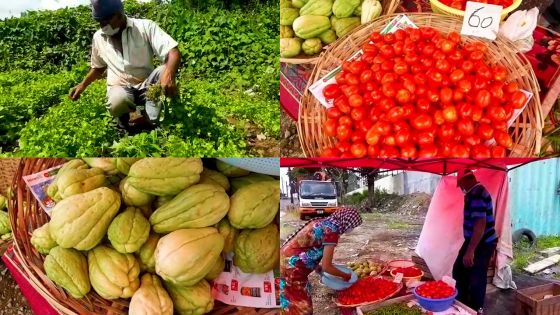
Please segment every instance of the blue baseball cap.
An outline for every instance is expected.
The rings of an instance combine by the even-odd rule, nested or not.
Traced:
[[[108,20],[115,14],[120,13],[124,11],[123,4],[121,0],[91,0],[92,14],[93,18],[97,21],[101,21]]]

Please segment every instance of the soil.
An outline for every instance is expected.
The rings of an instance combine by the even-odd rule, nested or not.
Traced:
[[[0,288],[3,288],[0,291],[0,315],[34,315],[30,308],[27,302],[23,296],[16,283],[9,272],[5,264],[2,261],[0,264]]]
[[[303,152],[301,148],[297,132],[297,129],[295,121],[291,119],[291,117],[286,114],[282,108],[281,113],[281,125],[280,156],[287,157],[303,157]]]

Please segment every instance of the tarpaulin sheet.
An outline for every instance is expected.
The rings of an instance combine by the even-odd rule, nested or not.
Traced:
[[[456,176],[443,176],[432,198],[418,242],[416,253],[425,260],[427,265],[435,279],[440,279],[445,275],[451,276],[453,265],[459,250],[464,241],[463,232],[463,217],[464,195],[457,186]],[[502,256],[495,261],[499,264],[495,270],[499,270],[512,259],[511,236],[507,199],[508,188],[506,172],[489,169],[480,169],[474,173],[478,180],[488,191],[492,197],[496,222],[496,229],[499,239],[497,253]]]
[[[536,158],[507,158],[501,159],[495,158],[478,160],[474,159],[440,158],[410,159],[394,159],[372,158],[281,158],[280,165],[284,167],[318,168],[327,167],[350,168],[362,168],[367,167],[372,168],[392,170],[402,170],[428,172],[440,175],[447,175],[452,174],[463,168],[478,169],[486,168],[497,170],[508,170],[512,165],[519,166],[537,160]]]

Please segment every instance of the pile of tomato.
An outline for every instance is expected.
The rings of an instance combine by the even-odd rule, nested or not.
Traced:
[[[382,278],[365,277],[365,278],[360,279],[349,288],[338,293],[337,300],[340,305],[352,305],[383,300],[393,295],[398,288],[397,284],[389,280]]]
[[[430,281],[416,288],[416,293],[420,296],[425,298],[434,299],[445,299],[450,297],[455,294],[455,289],[442,281]]]
[[[467,0],[440,0],[438,1],[442,3],[449,7],[460,10],[464,11],[466,8],[466,4]],[[468,1],[473,1],[481,3],[485,3],[502,6],[504,9],[512,5],[513,4],[513,0],[470,0]]]
[[[363,54],[359,59],[343,62],[341,71],[336,75],[336,83],[327,85],[322,94],[334,105],[327,109],[327,119],[322,126],[324,134],[338,139],[336,146],[325,148],[320,155],[324,157],[437,157],[472,157],[477,158],[504,157],[513,144],[507,125],[515,110],[523,108],[528,98],[515,82],[507,82],[508,72],[504,66],[485,63],[487,47],[483,42],[463,43],[459,34],[455,31],[445,35],[430,27],[422,27],[418,29],[410,28],[383,35],[378,32],[371,33],[369,41],[362,46]]]
[[[391,273],[392,275],[396,275],[400,273],[403,274],[403,277],[408,278],[413,277],[417,277],[422,275],[423,274],[421,270],[419,268],[413,267],[400,267],[392,270]]]

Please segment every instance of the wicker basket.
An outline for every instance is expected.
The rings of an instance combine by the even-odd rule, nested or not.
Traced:
[[[310,56],[303,54],[303,53],[295,57],[289,58],[280,58],[280,62],[295,64],[314,64],[318,62],[320,58],[320,55]],[[380,0],[382,3],[382,14],[381,16],[395,13],[400,3],[400,0]]]
[[[25,159],[20,163],[11,186],[16,196],[9,200],[9,211],[15,239],[14,254],[20,262],[19,266],[22,274],[27,279],[37,292],[43,296],[60,314],[92,314],[115,315],[127,315],[129,301],[124,299],[109,301],[96,294],[93,290],[82,299],[76,299],[67,294],[62,288],[54,284],[46,275],[43,268],[44,256],[38,253],[31,243],[30,238],[33,230],[48,222],[49,218],[27,187],[23,180],[23,176],[35,173],[65,163],[65,159],[44,158]],[[261,309],[231,306],[216,301],[215,309],[209,314],[220,315],[238,314],[255,315],[270,315],[279,313],[276,309]]]
[[[448,6],[444,4],[437,0],[430,0],[430,4],[433,12],[437,14],[449,15],[458,17],[462,19],[465,11],[459,10]],[[515,0],[510,6],[502,10],[501,19],[503,20],[512,12],[518,8],[521,4],[523,0]]]
[[[20,158],[2,158],[0,161],[0,194],[6,197],[8,197],[11,184],[20,162]],[[12,238],[7,240],[0,240],[0,255],[3,255],[6,250],[12,243]]]
[[[332,45],[321,57],[314,69],[302,99],[299,110],[298,129],[299,138],[305,155],[309,157],[318,157],[324,148],[333,146],[336,142],[336,138],[323,135],[322,126],[327,117],[325,109],[308,90],[311,85],[345,61],[359,49],[373,31],[381,31],[396,15],[389,15],[382,17],[367,25],[361,26],[348,36]],[[539,86],[533,70],[528,60],[522,55],[516,53],[513,44],[508,40],[500,37],[493,42],[488,42],[488,54],[489,62],[493,64],[499,63],[507,68],[510,80],[517,82],[522,89],[532,92],[534,96],[530,101],[525,109],[512,125],[509,131],[513,139],[513,147],[509,154],[510,157],[521,157],[534,156],[540,151],[542,136],[543,120],[539,95]],[[443,32],[460,31],[462,24],[462,19],[450,16],[436,15],[429,13],[408,13],[407,15],[417,26],[431,26]],[[481,40],[471,37],[464,37],[465,42],[471,42]]]

